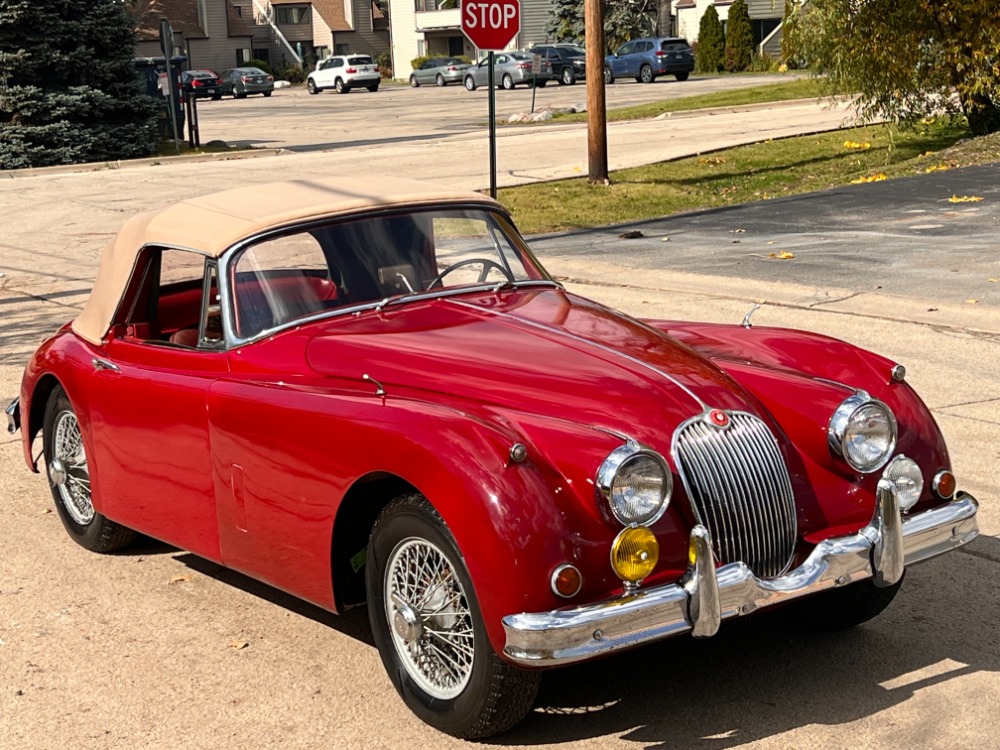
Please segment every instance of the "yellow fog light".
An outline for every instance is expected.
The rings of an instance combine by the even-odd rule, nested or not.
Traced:
[[[620,532],[613,542],[611,550],[611,562],[613,570],[624,581],[633,583],[638,582],[647,577],[653,570],[658,560],[659,548],[655,535],[647,528],[639,526],[626,528]]]

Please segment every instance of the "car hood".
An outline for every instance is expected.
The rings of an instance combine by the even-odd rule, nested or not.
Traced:
[[[641,441],[671,433],[676,424],[709,408],[761,411],[754,398],[719,368],[687,346],[651,326],[577,296],[556,289],[469,294],[427,301],[414,301],[323,323],[305,349],[309,366],[321,375],[357,382],[364,373],[381,384],[390,398],[394,395],[458,402],[465,410],[483,406],[553,416],[627,434]]]

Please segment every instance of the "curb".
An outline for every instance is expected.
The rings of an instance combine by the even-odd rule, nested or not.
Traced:
[[[177,164],[238,160],[277,156],[289,152],[285,149],[250,149],[234,151],[211,153],[153,157],[141,159],[61,165],[0,171],[0,179],[21,179],[36,176],[59,174],[85,173],[156,166],[167,166]]]

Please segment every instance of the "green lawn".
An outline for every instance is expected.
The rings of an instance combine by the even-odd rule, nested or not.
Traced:
[[[978,162],[975,155],[992,153],[987,149],[966,147],[959,162],[939,153],[969,135],[964,122],[944,120],[923,126],[919,132],[891,132],[880,125],[765,142],[612,173],[610,186],[588,184],[584,177],[499,190],[498,199],[511,211],[521,231],[527,235],[647,219],[685,211],[716,207],[819,190],[863,180],[870,181]]]

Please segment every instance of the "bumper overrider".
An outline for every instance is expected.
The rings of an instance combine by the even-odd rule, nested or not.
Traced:
[[[901,579],[905,568],[971,542],[978,534],[977,499],[961,491],[946,505],[910,516],[902,516],[892,483],[882,479],[877,488],[876,507],[872,522],[855,534],[822,540],[800,566],[777,578],[761,580],[744,564],[739,562],[716,567],[708,531],[699,525],[691,531],[690,566],[679,583],[666,584],[579,607],[544,612],[513,614],[502,619],[506,634],[505,656],[524,666],[555,666],[577,662],[688,632],[697,638],[715,635],[722,620],[871,578],[877,586],[891,586]]]

